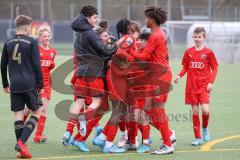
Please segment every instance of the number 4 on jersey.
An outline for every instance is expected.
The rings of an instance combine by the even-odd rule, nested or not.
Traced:
[[[18,64],[21,64],[21,53],[17,53],[19,45],[20,44],[16,44],[14,50],[12,58],[13,60],[18,61]]]

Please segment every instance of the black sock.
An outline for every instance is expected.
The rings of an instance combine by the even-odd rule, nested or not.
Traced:
[[[20,120],[14,122],[15,133],[17,141],[18,141],[18,140],[21,136],[23,131],[24,125],[24,121]]]
[[[25,144],[31,135],[34,130],[35,127],[38,121],[38,118],[34,116],[31,116],[26,123],[23,130],[22,134],[20,138],[24,144]]]

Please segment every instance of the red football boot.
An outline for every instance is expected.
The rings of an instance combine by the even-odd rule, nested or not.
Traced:
[[[28,158],[26,159],[31,158],[32,158],[32,156],[28,151],[26,144],[25,144],[20,140],[16,143],[15,148],[15,150],[18,152],[20,152],[22,158]]]
[[[47,137],[43,135],[39,136],[35,136],[34,138],[34,142],[37,143],[45,143],[47,141]]]

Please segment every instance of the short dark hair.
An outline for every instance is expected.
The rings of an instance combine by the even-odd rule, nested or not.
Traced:
[[[204,27],[196,27],[193,32],[194,33],[198,34],[199,33],[203,33],[204,36],[206,32]]]
[[[131,26],[131,21],[130,20],[126,18],[123,18],[119,20],[116,25],[116,29],[118,34],[119,39],[120,38],[120,34],[124,35],[128,33],[129,26],[130,28]]]
[[[99,25],[101,28],[108,29],[109,25],[107,20],[103,20],[99,22]]]
[[[29,25],[32,23],[32,18],[25,15],[19,15],[15,18],[15,22],[16,28],[19,28],[20,26]]]
[[[163,8],[156,6],[150,6],[146,8],[144,12],[145,16],[150,17],[148,18],[154,19],[157,25],[159,25],[164,24],[167,20],[167,15],[166,11],[163,10]]]
[[[87,6],[83,6],[83,8],[82,8],[80,13],[81,13],[87,17],[92,17],[90,16],[97,15],[98,14],[97,9],[93,6],[89,5]]]
[[[151,34],[146,32],[145,33],[141,33],[138,38],[139,39],[144,40],[148,40]]]

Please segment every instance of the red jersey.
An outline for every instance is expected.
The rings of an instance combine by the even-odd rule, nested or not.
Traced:
[[[144,49],[143,53],[139,54],[134,54],[134,58],[135,57],[140,60],[144,60],[160,64],[167,66],[169,66],[169,60],[168,53],[167,40],[166,36],[163,30],[159,27],[156,31],[152,32],[144,48]]]
[[[51,48],[48,50],[45,49],[40,46],[39,45],[40,56],[41,68],[43,77],[44,85],[44,86],[48,86],[52,85],[50,83],[51,79],[50,72],[55,66],[54,60],[56,55],[56,50],[52,48]]]
[[[207,84],[209,83],[213,83],[216,75],[212,73],[218,70],[217,69],[218,63],[212,50],[206,47],[205,47],[201,50],[197,51],[194,46],[186,50],[182,61],[183,69],[186,71],[179,74],[180,78],[181,77],[187,72],[187,74],[186,93],[199,94],[200,94],[207,91]]]
[[[130,35],[125,35],[123,36],[124,40],[121,45],[118,49],[115,55],[116,56],[122,56],[127,58],[126,60],[130,62],[134,61],[134,57],[132,56],[136,51],[136,41],[134,37]]]

